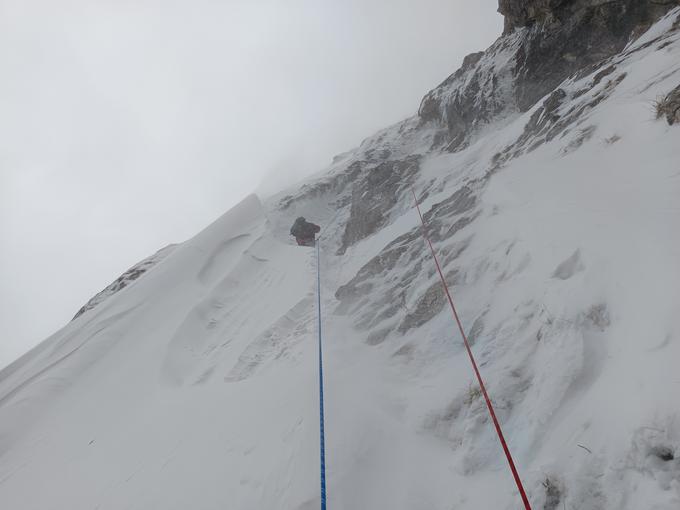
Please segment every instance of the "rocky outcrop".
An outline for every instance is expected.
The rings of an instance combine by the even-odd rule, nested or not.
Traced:
[[[519,28],[541,24],[552,28],[569,23],[575,20],[577,23],[591,17],[602,24],[609,25],[613,19],[608,14],[615,13],[623,28],[631,22],[638,24],[640,28],[645,28],[673,7],[680,3],[676,0],[526,0],[499,0],[499,12],[505,16],[505,34]]]
[[[660,17],[680,4],[680,0],[499,0],[499,12],[505,16],[505,32],[486,52],[469,55],[464,61],[462,67],[424,97],[419,110],[421,122],[434,122],[445,128],[438,142],[451,151],[457,151],[466,147],[476,132],[483,126],[507,114],[527,111],[570,76],[599,64],[619,52],[633,39]]]
[[[519,27],[528,27],[525,40],[517,55],[515,93],[517,104],[521,111],[526,111],[570,75],[599,63],[621,51],[634,38],[670,9],[680,4],[677,0],[658,0],[654,1],[634,0],[609,1],[595,0],[564,0],[520,1],[502,0],[500,10],[511,13],[518,11],[523,13],[518,17],[512,14],[506,15],[506,29],[514,30]]]
[[[657,118],[665,118],[669,125],[680,124],[680,84],[665,97],[657,102],[656,108]]]
[[[437,124],[443,129],[434,142],[452,152],[458,151],[467,147],[475,132],[505,114],[517,111],[512,91],[512,84],[514,80],[514,58],[521,45],[521,37],[518,33],[499,39],[485,52],[471,54],[464,59],[463,66],[423,98],[418,113],[421,122]]]
[[[376,232],[388,222],[388,214],[397,203],[401,192],[407,189],[410,178],[419,171],[418,157],[416,156],[396,161],[391,160],[383,161],[369,171],[363,173],[355,182],[352,187],[349,217],[346,224],[338,254],[343,254],[348,247]]]

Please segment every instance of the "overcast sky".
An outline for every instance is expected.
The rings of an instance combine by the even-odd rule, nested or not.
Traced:
[[[81,305],[133,264],[167,244],[190,237],[255,189],[276,189],[325,166],[333,155],[351,148],[371,133],[415,113],[423,95],[456,69],[466,54],[486,48],[501,32],[502,22],[493,0],[0,0],[0,367],[8,363],[68,322]]]

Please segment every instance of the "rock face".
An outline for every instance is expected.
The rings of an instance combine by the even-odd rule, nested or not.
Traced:
[[[619,19],[622,27],[632,22],[647,26],[674,6],[678,4],[677,0],[616,0],[612,1],[600,0],[499,0],[499,12],[505,16],[505,32],[509,33],[518,28],[541,24],[554,27],[568,23],[574,18],[581,20],[592,18],[609,26],[611,21],[609,14],[619,12]]]
[[[471,54],[465,60],[461,68],[425,96],[418,111],[422,122],[434,122],[445,128],[438,141],[449,150],[454,152],[465,148],[474,134],[483,126],[498,118],[516,111],[525,112],[568,77],[603,61],[621,51],[630,41],[671,9],[680,4],[680,0],[624,0],[614,1],[592,0],[499,0],[499,12],[505,16],[505,32],[486,52]]]
[[[660,118],[665,117],[665,118],[669,125],[680,124],[680,85],[667,95],[667,96],[657,103],[657,117]]]
[[[369,172],[363,174],[352,187],[350,213],[342,239],[342,243],[338,253],[343,255],[348,247],[376,232],[388,222],[384,211],[389,211],[397,204],[400,192],[405,189],[410,176],[418,171],[418,157],[409,157],[402,161],[387,160],[379,164]]]
[[[518,34],[510,34],[499,39],[485,52],[471,54],[464,59],[463,66],[423,98],[418,113],[421,122],[433,124],[443,128],[434,144],[445,147],[451,153],[466,148],[476,132],[496,119],[517,110],[512,84],[515,79],[515,58],[522,45],[522,36]]]
[[[632,38],[650,26],[655,20],[680,3],[676,0],[647,1],[637,0],[612,1],[592,0],[538,0],[532,2],[501,0],[500,11],[506,13],[506,30],[515,30],[520,27],[528,27],[528,36],[519,53],[516,64],[516,99],[520,110],[525,111],[566,78],[578,71],[600,62],[621,51]]]

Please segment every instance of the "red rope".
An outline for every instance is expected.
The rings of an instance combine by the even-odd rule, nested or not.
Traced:
[[[470,360],[486,403],[487,407],[506,457],[519,492],[524,504],[526,510],[531,510],[530,504],[512,456],[506,441],[492,404],[471,349],[467,336],[464,330],[458,314],[453,300],[431,241],[426,230],[426,226],[415,192],[412,188],[415,204],[423,226],[422,230],[423,236],[428,244],[432,254],[455,320],[462,337]]]

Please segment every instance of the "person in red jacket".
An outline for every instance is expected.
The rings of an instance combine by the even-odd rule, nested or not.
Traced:
[[[290,234],[295,237],[298,245],[303,246],[315,246],[315,236],[321,230],[319,226],[313,223],[306,221],[304,217],[298,217],[294,223],[290,230]]]

